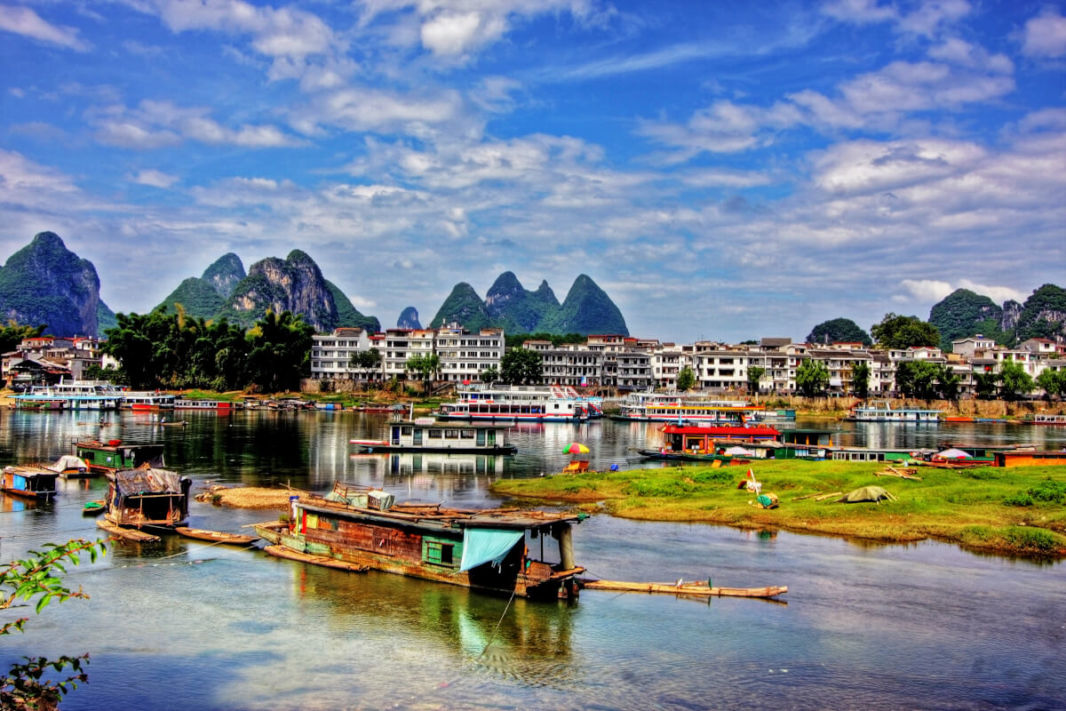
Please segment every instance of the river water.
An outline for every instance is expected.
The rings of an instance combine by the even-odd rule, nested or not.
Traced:
[[[706,525],[633,522],[597,514],[575,529],[576,559],[595,576],[623,580],[707,579],[725,586],[788,585],[787,604],[742,599],[680,600],[669,597],[585,591],[575,603],[510,601],[443,585],[379,573],[351,574],[270,558],[264,554],[170,537],[158,545],[116,544],[101,562],[72,568],[68,580],[91,597],[50,606],[19,635],[2,638],[0,666],[29,654],[53,656],[90,652],[89,679],[63,702],[63,709],[617,709],[824,708],[907,709],[1066,708],[1066,568],[1061,564],[976,555],[945,544],[877,545],[809,535],[758,533]],[[549,424],[512,430],[520,454],[512,458],[351,455],[349,438],[381,437],[383,418],[358,413],[295,412],[182,413],[188,427],[158,427],[146,415],[2,412],[0,416],[0,465],[55,460],[75,437],[165,442],[168,467],[194,478],[194,490],[205,483],[285,484],[325,491],[335,479],[384,486],[400,499],[487,506],[499,503],[487,490],[495,478],[536,476],[561,469],[569,459],[561,450],[573,440],[587,443],[594,468],[640,466],[635,452],[657,429],[640,423]],[[6,498],[0,502],[0,562],[46,543],[99,535],[94,520],[81,516],[82,504],[102,495],[103,480],[64,482],[54,506],[37,508]],[[903,426],[830,423],[842,443],[920,447],[944,442],[1036,441],[1042,449],[1066,447],[1066,428],[977,425]],[[192,502],[191,526],[235,531],[275,513],[225,509]]]

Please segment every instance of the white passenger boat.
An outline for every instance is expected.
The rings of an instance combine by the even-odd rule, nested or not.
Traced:
[[[531,422],[565,422],[582,421],[602,414],[602,402],[580,396],[571,388],[554,386],[548,387],[494,386],[458,390],[458,400],[442,405],[437,417],[444,420]]]
[[[711,423],[736,423],[745,421],[762,412],[764,408],[750,405],[745,401],[712,400],[698,397],[694,395],[676,392],[635,392],[627,395],[621,403],[619,412],[613,419],[632,421]]]
[[[117,410],[121,397],[121,392],[108,383],[92,381],[62,381],[56,384],[45,386],[34,386],[29,392],[17,394],[12,397],[18,409],[42,409],[42,403],[62,403],[62,409],[73,410]]]
[[[933,409],[911,408],[893,408],[889,402],[885,401],[871,403],[867,405],[854,407],[844,419],[848,421],[863,422],[889,422],[911,424],[938,424],[940,417],[940,411]]]

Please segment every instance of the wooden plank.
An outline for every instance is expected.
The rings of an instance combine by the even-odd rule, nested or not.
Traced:
[[[710,597],[714,596],[727,597],[772,598],[789,592],[787,586],[771,586],[752,588],[709,587],[707,583],[699,582],[678,584],[674,583],[654,583],[579,579],[579,584],[586,589],[622,592],[636,592]]]
[[[108,532],[111,536],[134,542],[157,542],[161,540],[160,537],[137,529],[125,528],[117,525],[105,519],[101,519],[96,522],[98,527]]]

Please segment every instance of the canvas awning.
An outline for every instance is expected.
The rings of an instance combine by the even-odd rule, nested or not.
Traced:
[[[465,528],[464,532],[463,549],[460,567],[460,572],[467,571],[485,563],[500,564],[513,547],[524,539],[524,531],[484,528]]]

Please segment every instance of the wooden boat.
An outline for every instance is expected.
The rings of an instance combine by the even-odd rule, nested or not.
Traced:
[[[750,463],[750,458],[739,457],[732,455],[708,453],[677,452],[663,449],[656,450],[650,449],[641,449],[637,451],[643,458],[670,461],[717,462],[721,465]]]
[[[147,465],[151,467],[165,467],[163,452],[164,444],[127,444],[116,438],[104,442],[93,440],[74,441],[74,455],[83,460],[94,474],[108,474],[123,469],[133,469]]]
[[[407,452],[497,454],[514,454],[518,449],[506,442],[506,425],[479,422],[470,424],[451,422],[439,422],[431,417],[389,423],[387,430],[387,439],[377,440],[351,439],[350,443],[356,446],[360,452],[372,453]]]
[[[98,519],[96,525],[114,537],[133,542],[157,542],[161,540],[160,536],[148,533],[144,531],[133,528],[125,528],[105,519]]]
[[[6,466],[0,473],[0,490],[7,494],[39,501],[47,501],[53,499],[57,493],[56,484],[59,474],[46,468],[30,466]]]
[[[240,545],[248,545],[258,540],[258,536],[194,528],[180,526],[175,528],[176,533],[189,538],[201,540],[219,544]]]
[[[108,490],[106,498],[107,511],[105,515],[106,520],[117,526],[133,528],[154,527],[173,528],[184,525],[188,514],[188,503],[191,480],[187,477],[181,477],[173,471],[146,467],[121,470],[108,475]]]
[[[578,579],[581,587],[587,589],[623,592],[635,592],[669,594],[688,596],[719,597],[775,598],[788,592],[787,586],[772,586],[749,588],[711,587],[707,581],[671,583],[652,583]]]
[[[280,521],[271,521],[253,525],[259,537],[271,544],[279,544],[281,540],[281,536],[288,533],[290,527],[287,523]]]
[[[396,503],[388,492],[337,483],[327,497],[290,497],[289,525],[280,530],[275,522],[256,525],[256,532],[266,540],[276,537],[281,548],[396,574],[441,582],[499,594],[543,598],[566,598],[577,594],[576,576],[585,571],[573,562],[572,525],[587,518],[586,514],[555,513],[514,509],[450,509],[437,505]]]
[[[85,503],[83,507],[82,514],[88,516],[97,516],[106,511],[106,503],[102,500],[93,500]]]
[[[350,563],[326,556],[302,553],[281,545],[269,545],[262,550],[273,556],[351,572],[366,572],[370,569],[368,565]]]

